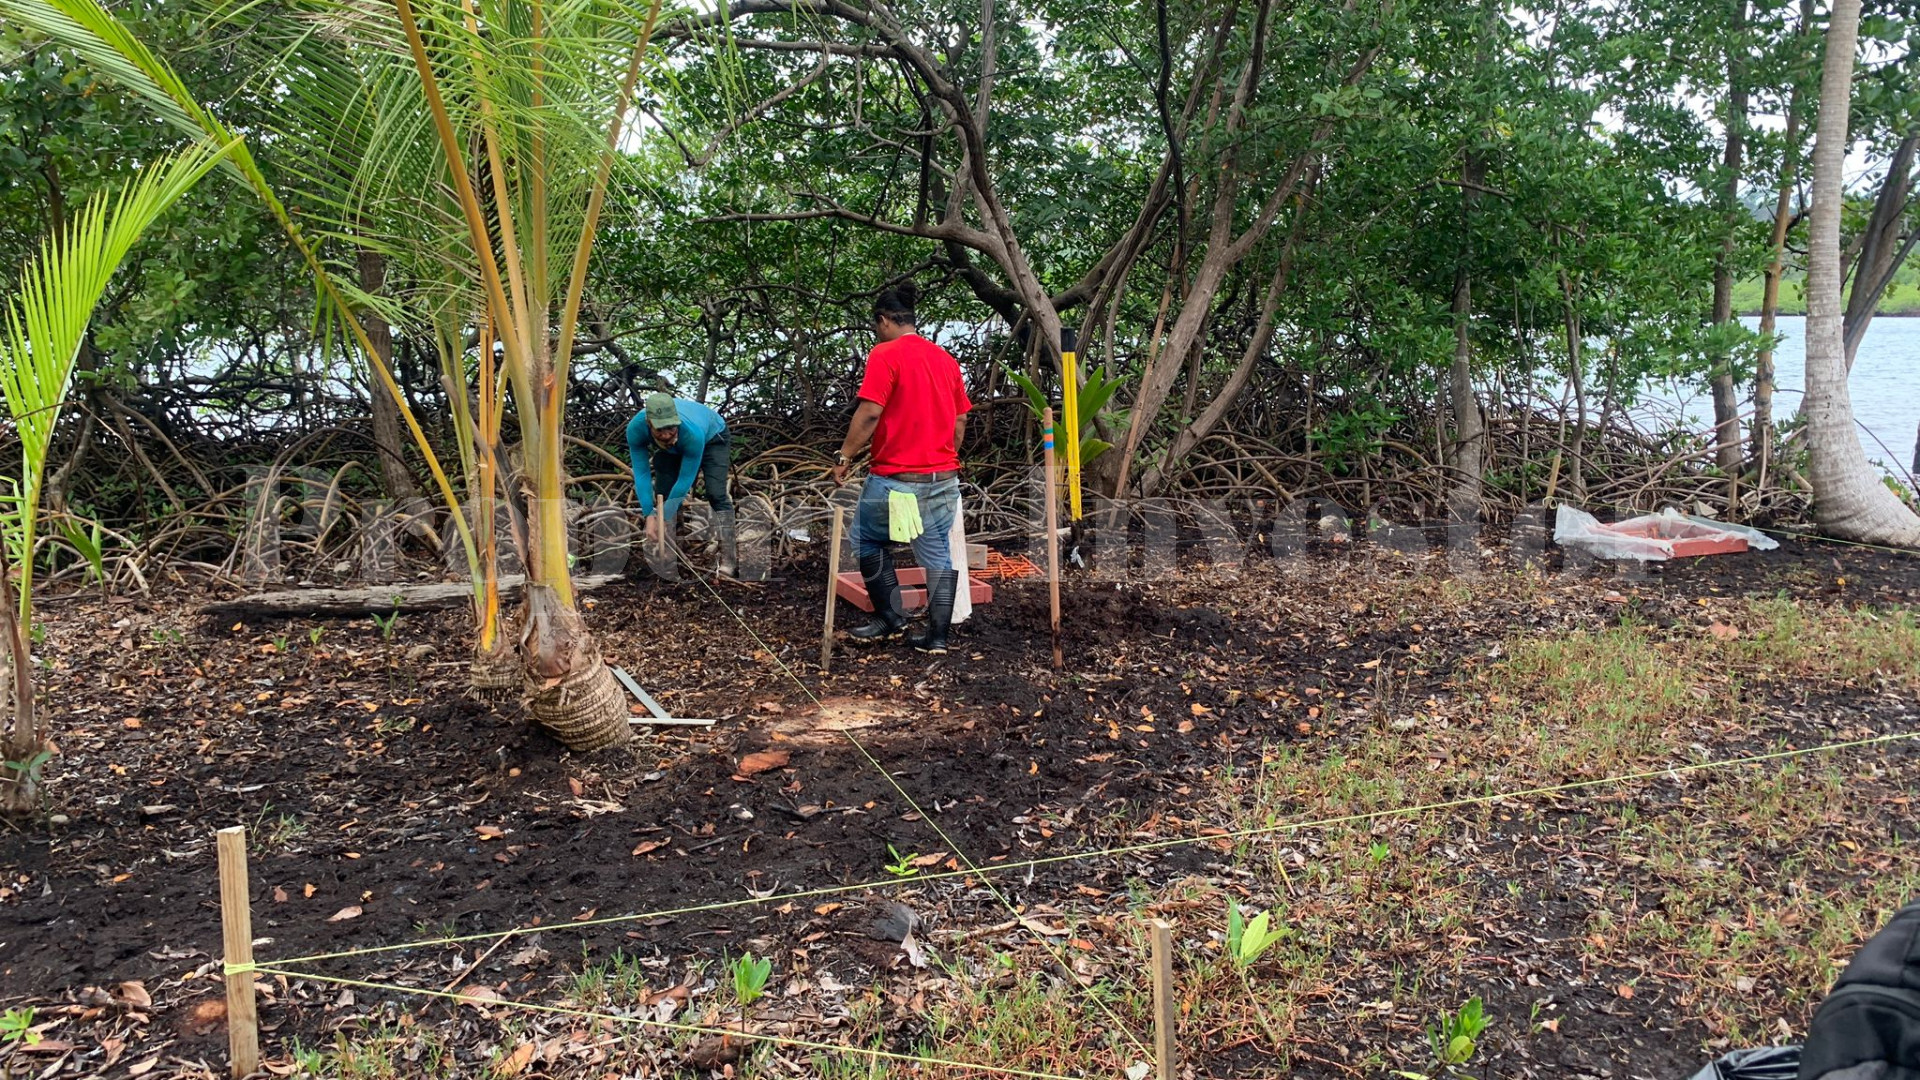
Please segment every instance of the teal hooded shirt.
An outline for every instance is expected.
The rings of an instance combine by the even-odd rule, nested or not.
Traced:
[[[681,421],[678,442],[673,448],[657,447],[644,411],[634,417],[628,425],[626,435],[634,477],[635,490],[642,518],[650,516],[653,510],[654,496],[650,453],[678,454],[680,461],[676,479],[670,491],[665,493],[665,513],[668,520],[676,518],[681,503],[688,495],[698,474],[707,444],[726,430],[725,422],[715,410],[696,401],[676,398],[675,405]]]

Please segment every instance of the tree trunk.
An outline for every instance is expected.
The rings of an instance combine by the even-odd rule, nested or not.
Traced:
[[[1914,161],[1920,146],[1920,134],[1910,134],[1898,146],[1889,163],[1863,235],[1843,323],[1846,369],[1850,371],[1865,333],[1874,316],[1880,299],[1920,237],[1920,227],[1909,231],[1904,244],[1900,244],[1900,231],[1912,190]]]
[[[1730,30],[1735,40],[1728,50],[1727,66],[1729,87],[1723,167],[1727,175],[1723,206],[1725,235],[1713,275],[1712,323],[1717,326],[1731,322],[1735,251],[1738,232],[1741,226],[1740,175],[1744,159],[1744,136],[1748,98],[1741,59],[1747,13],[1747,0],[1735,0],[1734,20]],[[1727,506],[1730,513],[1737,505],[1742,457],[1738,394],[1735,387],[1730,355],[1718,359],[1710,380],[1715,416],[1715,458],[1727,481]]]
[[[1450,453],[1452,473],[1448,494],[1450,516],[1456,523],[1476,520],[1480,511],[1486,438],[1485,424],[1472,384],[1471,316],[1472,312],[1471,239],[1472,212],[1484,179],[1484,162],[1469,149],[1462,165],[1462,242],[1452,301],[1456,345],[1449,370],[1449,407],[1455,425]]]
[[[1827,32],[1813,161],[1812,205],[1810,218],[1805,382],[1810,481],[1818,524],[1830,535],[1855,541],[1920,547],[1920,519],[1900,501],[1869,465],[1855,430],[1846,373],[1840,266],[1840,233],[1843,169],[1847,145],[1851,86],[1862,0],[1834,0]]]
[[[378,378],[370,378],[371,426],[384,490],[389,498],[397,502],[418,497],[420,493],[407,466],[403,451],[407,442],[399,405]],[[384,286],[385,268],[384,257],[378,253],[362,249],[358,254],[358,270],[361,289],[369,295],[378,295]],[[391,369],[394,352],[391,327],[375,313],[368,311],[362,315],[362,322],[374,350]]]
[[[1785,266],[1785,240],[1790,226],[1797,158],[1798,95],[1797,90],[1789,98],[1785,135],[1787,154],[1780,181],[1770,242],[1771,258],[1765,272],[1759,330],[1763,343],[1757,356],[1750,442],[1759,475],[1759,483],[1764,484],[1772,448],[1772,407],[1775,388],[1775,372],[1772,339],[1776,329],[1779,292]]]

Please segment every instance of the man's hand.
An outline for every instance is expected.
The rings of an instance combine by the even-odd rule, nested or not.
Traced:
[[[643,520],[643,524],[646,541],[657,545],[662,542],[664,535],[664,524],[662,514],[647,515]]]
[[[845,484],[850,474],[851,464],[847,462],[841,462],[833,467],[832,474],[835,485],[840,486]]]

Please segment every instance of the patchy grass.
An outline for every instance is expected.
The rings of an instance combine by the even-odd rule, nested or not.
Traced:
[[[1860,736],[1791,710],[1841,690],[1907,693],[1920,687],[1920,625],[1912,614],[1775,601],[1715,601],[1660,624],[1650,618],[1506,637],[1491,657],[1461,660],[1448,694],[1402,695],[1343,712],[1323,699],[1325,740],[1251,742],[1152,817],[1189,835],[1215,833],[1186,876],[1121,892],[1056,896],[1003,927],[941,926],[926,940],[933,966],[889,972],[842,1004],[833,1031],[796,1034],[872,1049],[1058,1075],[1115,1075],[1151,1058],[1147,918],[1174,925],[1180,1041],[1200,1076],[1499,1072],[1517,1047],[1528,1060],[1554,1061],[1617,1004],[1657,994],[1696,1034],[1738,1045],[1796,1031],[1851,951],[1920,887],[1920,848],[1909,837],[1912,758],[1874,752],[1814,756],[1676,775],[1661,767]],[[309,1075],[362,1079],[505,1071],[517,1046],[541,1036],[501,1026],[484,1061],[451,1063],[438,1036],[386,1024],[297,1057]],[[580,967],[554,991],[574,1008],[632,1014],[668,984],[696,986],[687,1022],[731,1024],[739,1017],[699,963],[618,954]],[[976,1075],[963,1069],[755,1045],[726,1065],[735,1078],[809,1075],[839,1080]],[[546,1075],[585,1075],[681,1060],[694,1040],[650,1031],[613,1031],[587,1072],[549,1063]],[[1396,577],[1352,607],[1412,627],[1420,619],[1396,604],[1467,605],[1460,589]],[[1277,940],[1245,963],[1227,949],[1229,905],[1267,917]],[[1643,771],[1653,775],[1615,786],[1494,801],[1490,796]],[[1486,1024],[1468,1051],[1453,1042],[1467,1001],[1485,996]],[[1117,843],[1151,825],[1115,811],[1093,830]],[[1428,660],[1412,655],[1377,666],[1385,686]]]

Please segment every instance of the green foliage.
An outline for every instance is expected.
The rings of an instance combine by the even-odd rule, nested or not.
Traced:
[[[748,1007],[761,997],[771,974],[772,962],[770,958],[756,958],[749,952],[734,959],[731,964],[731,973],[736,999],[742,1008]]]
[[[401,616],[401,612],[397,609],[383,616],[379,613],[372,613],[371,617],[383,641],[391,642],[396,631],[397,622]]]
[[[64,518],[59,521],[63,539],[88,566],[88,581],[93,582],[103,582],[105,577],[104,564],[104,541],[102,527],[97,521],[88,523],[90,528],[83,529],[80,522],[70,518]]]
[[[11,1042],[31,1045],[40,1042],[40,1035],[33,1029],[35,1010],[31,1007],[11,1008],[0,1014],[0,1042]]]
[[[887,864],[887,872],[898,878],[909,878],[920,871],[920,867],[914,866],[914,860],[921,856],[917,851],[909,851],[903,855],[898,847],[887,843],[887,853],[893,856],[893,861]]]
[[[1228,956],[1239,969],[1246,970],[1274,945],[1292,936],[1292,930],[1284,925],[1273,925],[1271,911],[1264,911],[1247,921],[1239,904],[1235,901],[1228,901],[1226,943]]]
[[[1476,995],[1468,999],[1455,1014],[1442,1014],[1428,1032],[1430,1043],[1436,1059],[1445,1066],[1454,1067],[1466,1064],[1477,1050],[1478,1041],[1488,1025],[1488,1021],[1483,1012],[1482,1000]]]
[[[893,861],[885,864],[885,871],[897,877],[909,877],[916,876],[919,872],[918,868],[912,865],[915,859],[920,858],[917,853],[902,854],[889,842],[887,849]]]
[[[73,378],[77,358],[95,309],[114,274],[145,230],[233,148],[202,145],[158,161],[112,194],[90,200],[59,235],[49,237],[20,277],[19,291],[8,306],[0,333],[0,390],[21,442],[22,463],[15,513],[0,520],[11,534],[5,550],[23,554],[15,562],[20,578],[20,618],[27,619],[31,612],[32,558],[37,512],[53,434]]]
[[[1077,405],[1080,411],[1080,460],[1084,467],[1112,447],[1111,443],[1089,433],[1096,431],[1096,418],[1109,402],[1113,394],[1126,381],[1122,376],[1106,377],[1097,369],[1090,372],[1081,389]],[[1046,395],[1033,378],[1023,373],[1008,371],[1008,376],[1023,392],[1034,415],[1041,418],[1049,403]]]

